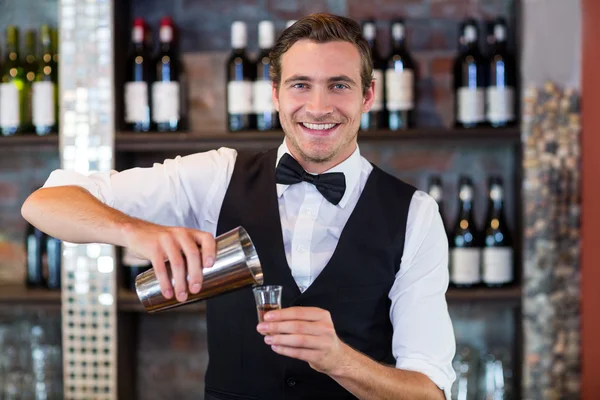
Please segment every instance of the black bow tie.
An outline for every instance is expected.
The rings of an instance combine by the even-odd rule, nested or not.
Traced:
[[[276,179],[277,183],[282,184],[289,185],[298,183],[302,181],[308,182],[314,184],[317,190],[332,204],[337,205],[341,200],[344,194],[346,188],[345,177],[342,172],[325,173],[318,175],[312,175],[306,172],[298,162],[286,152],[281,158],[276,169]]]

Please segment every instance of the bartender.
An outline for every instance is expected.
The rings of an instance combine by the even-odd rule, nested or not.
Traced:
[[[455,376],[451,363],[456,347],[445,296],[448,285],[448,243],[436,202],[430,196],[388,174],[362,157],[356,140],[362,113],[368,112],[374,100],[374,86],[370,50],[358,24],[349,18],[326,14],[314,14],[301,19],[282,33],[271,53],[272,96],[286,137],[280,147],[261,153],[248,153],[226,148],[170,159],[151,167],[84,175],[64,170],[54,170],[43,187],[28,197],[21,210],[26,220],[50,235],[74,243],[107,243],[128,248],[134,255],[152,261],[164,296],[182,301],[202,288],[202,268],[211,268],[215,257],[215,236],[242,225],[252,238],[261,262],[266,284],[283,285],[282,309],[268,312],[258,326],[251,289],[246,289],[207,300],[207,315],[209,363],[205,381],[206,399],[439,399],[450,398],[450,389]],[[169,260],[174,278],[174,287],[169,282],[164,261]]]

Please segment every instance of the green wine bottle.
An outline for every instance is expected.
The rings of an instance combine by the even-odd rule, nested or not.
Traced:
[[[23,66],[19,58],[19,32],[16,26],[11,25],[6,30],[6,56],[0,74],[0,130],[4,136],[9,136],[24,131],[25,125],[28,120],[27,110],[28,86]]]
[[[41,56],[37,72],[33,86],[33,124],[37,135],[46,135],[52,132],[57,132],[58,110],[58,93],[57,76],[58,78],[57,64],[53,57],[54,49],[51,32],[48,25],[42,25],[40,30],[41,52]]]

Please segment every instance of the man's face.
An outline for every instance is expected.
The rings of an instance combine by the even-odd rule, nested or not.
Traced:
[[[318,43],[305,39],[296,42],[281,58],[281,81],[279,90],[273,89],[273,96],[276,107],[280,114],[281,123],[291,152],[309,172],[320,173],[340,163],[352,154],[356,147],[356,139],[362,113],[369,110],[373,101],[373,85],[363,96],[361,81],[361,64],[360,53],[354,44],[341,41]]]

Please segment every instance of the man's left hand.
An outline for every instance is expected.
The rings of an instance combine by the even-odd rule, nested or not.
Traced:
[[[338,338],[329,311],[313,307],[290,307],[284,309],[271,311],[265,314],[265,322],[258,324],[257,329],[261,334],[265,335],[265,342],[278,354],[306,361],[314,369],[323,373],[330,374],[334,369],[342,366],[346,349],[345,344]]]

